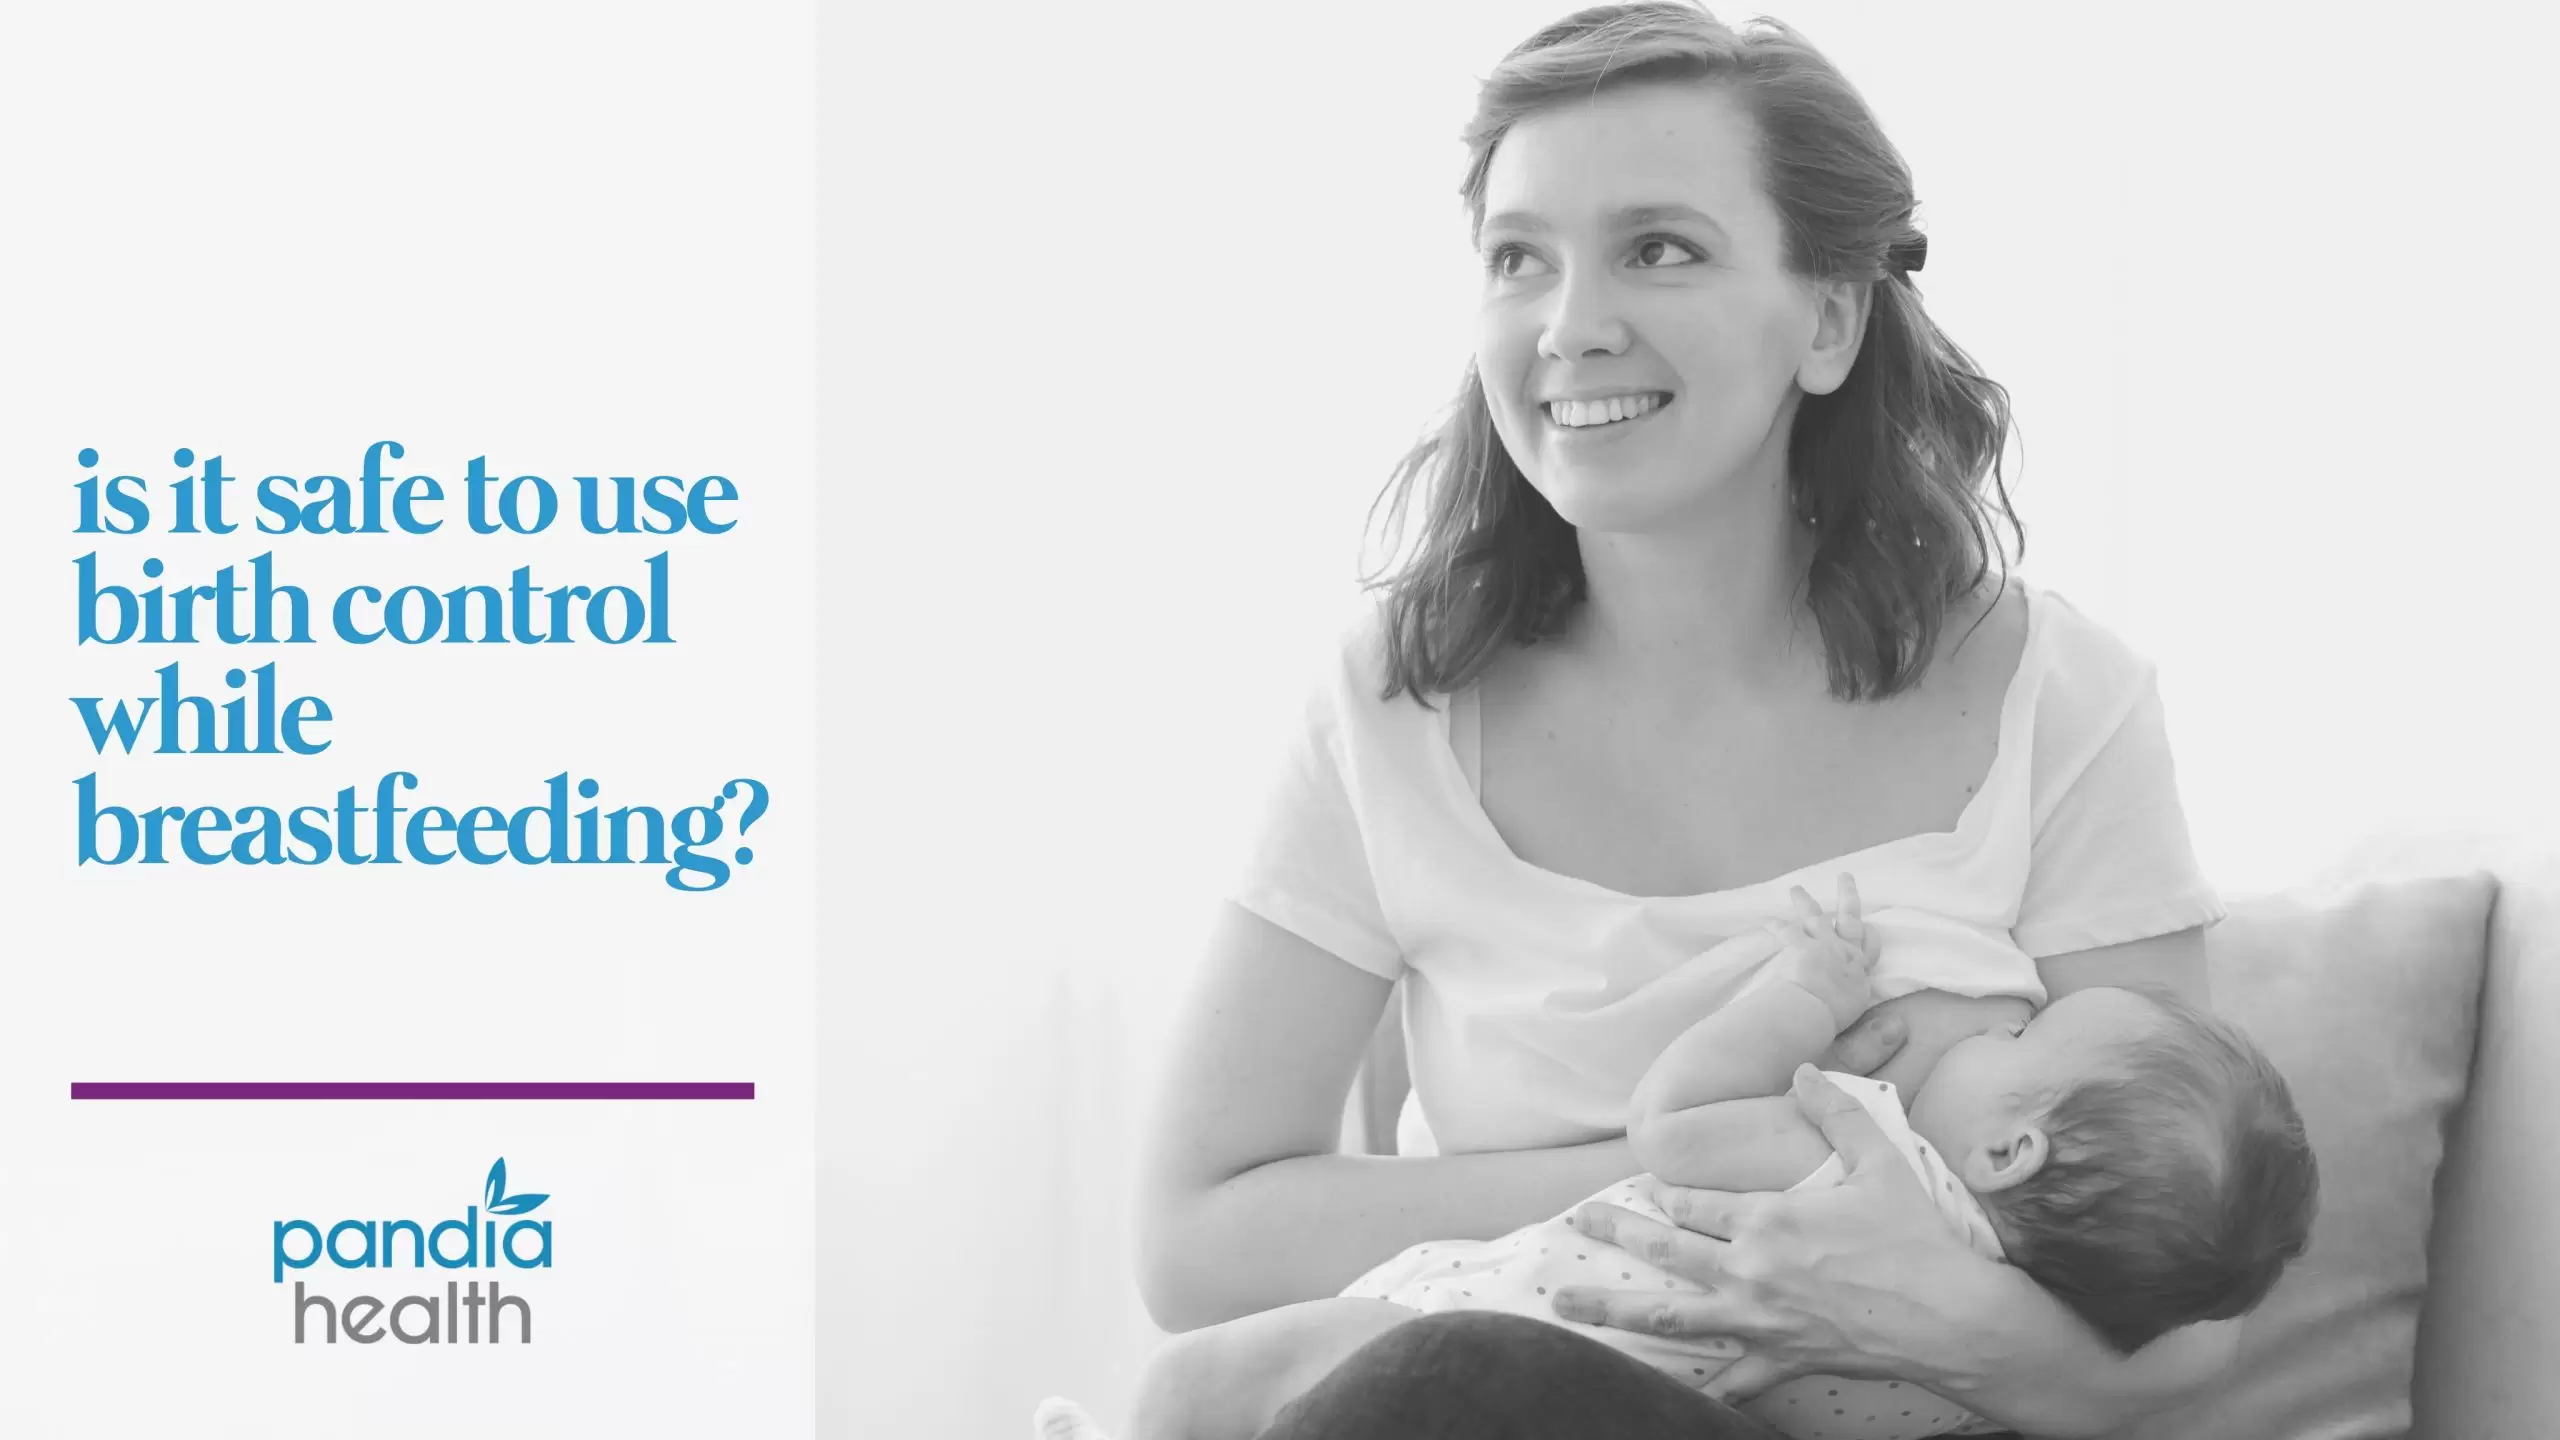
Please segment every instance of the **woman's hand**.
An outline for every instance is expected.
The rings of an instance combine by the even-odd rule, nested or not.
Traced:
[[[1807,1067],[1795,1076],[1794,1098],[1843,1160],[1847,1174],[1838,1187],[1804,1192],[1741,1194],[1657,1186],[1657,1201],[1681,1228],[1669,1227],[1606,1204],[1586,1205],[1573,1216],[1578,1230],[1706,1287],[1703,1293],[1672,1294],[1569,1288],[1557,1292],[1554,1309],[1561,1318],[1668,1336],[1727,1338],[1747,1352],[1712,1381],[1708,1393],[1737,1400],[1802,1374],[1890,1375],[1926,1385],[1972,1374],[1972,1337],[1962,1319],[1931,1303],[1968,1287],[1944,1282],[1986,1266],[1947,1225],[1912,1169],[1859,1104]]]

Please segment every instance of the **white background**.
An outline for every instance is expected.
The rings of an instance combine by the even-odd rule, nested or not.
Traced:
[[[0,589],[7,628],[0,875],[8,893],[0,1051],[0,1433],[14,1437],[802,1436],[812,1427],[811,902],[819,809],[812,774],[813,97],[809,6],[228,4],[12,7],[0,43],[0,191],[8,200]],[[684,806],[747,774],[775,796],[751,837],[759,859],[713,894],[678,895],[650,868],[73,868],[72,780],[92,768],[123,803],[316,804],[395,767],[423,777],[410,803],[528,805],[557,770],[598,778],[604,801]],[[474,454],[506,473],[730,475],[744,495],[722,537],[471,536],[456,519],[435,537],[74,537],[78,449],[163,481],[181,444],[247,475],[351,473],[377,438],[409,447],[397,470],[456,482]],[[282,575],[323,596],[350,582],[501,583],[517,564],[554,583],[632,583],[645,555],[672,550],[675,646],[74,648],[72,560],[92,543],[125,576],[156,553],[177,581],[272,547]],[[459,1217],[500,1155],[514,1190],[549,1192],[555,1268],[495,1278],[534,1303],[532,1347],[296,1346],[268,1260],[272,1221]],[[67,696],[141,696],[169,661],[214,686],[226,664],[275,662],[287,694],[319,693],[338,715],[325,755],[274,759],[92,756]],[[752,1080],[750,1104],[70,1104],[71,1080]],[[442,1292],[445,1271],[409,1272],[309,1273],[322,1294]]]
[[[856,775],[862,846],[820,901],[839,947],[822,973],[821,1414],[842,1434],[1012,1435],[1044,1393],[1072,1394],[1115,1422],[1152,1333],[1132,1287],[1127,1179],[1167,1020],[1313,659],[1350,603],[1364,509],[1400,453],[1456,391],[1478,283],[1455,196],[1474,81],[1560,2],[1249,6],[1148,3],[822,17],[822,382],[831,440],[868,482],[824,493],[826,543],[863,572],[826,610],[827,723],[872,726],[882,763]],[[1932,251],[1920,284],[1940,322],[2014,392],[2024,448],[2025,568],[2157,661],[2199,852],[2227,892],[2287,884],[2360,835],[2547,824],[2560,789],[2551,735],[2548,573],[2555,467],[2533,414],[2548,410],[2553,313],[2545,22],[2519,7],[1830,4],[1781,7],[1861,86],[1915,170]]]

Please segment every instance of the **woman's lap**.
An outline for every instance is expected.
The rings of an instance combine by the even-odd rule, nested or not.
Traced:
[[[1402,1324],[1364,1347],[1278,1414],[1262,1440],[1458,1440],[1547,1440],[1551,1437],[1586,1437],[1590,1440],[1784,1440],[1779,1431],[1606,1345],[1549,1322],[1492,1312],[1444,1312]]]

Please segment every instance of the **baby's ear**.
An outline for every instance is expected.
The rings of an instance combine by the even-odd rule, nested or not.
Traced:
[[[2014,1122],[2000,1139],[1976,1147],[1963,1158],[1962,1179],[1977,1194],[2002,1190],[2019,1184],[2039,1173],[2051,1154],[2048,1138],[2040,1125],[2026,1122]]]

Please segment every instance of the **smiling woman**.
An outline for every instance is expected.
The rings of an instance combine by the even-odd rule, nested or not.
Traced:
[[[1579,16],[1529,40],[1487,85],[1468,138],[1477,155],[1462,186],[1487,278],[1473,366],[1446,426],[1409,456],[1392,490],[1395,516],[1436,483],[1425,537],[1404,578],[1443,574],[1491,580],[1445,597],[1411,582],[1398,589],[1398,675],[1422,690],[1463,685],[1492,627],[1523,641],[1551,632],[1582,593],[1582,538],[1772,517],[1764,552],[1786,556],[1799,526],[1817,536],[1807,600],[1832,655],[1834,687],[1846,698],[1892,695],[1923,669],[1950,599],[1981,583],[1998,520],[2017,530],[1999,470],[2009,427],[2007,395],[1929,320],[1907,278],[1924,251],[1910,174],[1845,80],[1811,51],[1764,45],[1746,85],[1702,85],[1699,58],[1674,48],[1621,50],[1586,102],[1563,107],[1581,45],[1633,31]],[[1442,629],[1456,663],[1436,665],[1414,629]],[[1501,504],[1525,479],[1546,508]],[[1416,610],[1426,595],[1450,606],[1437,617]]]
[[[1491,210],[1479,233],[1491,283],[1477,341],[1479,377],[1502,446],[1567,522],[1579,530],[1641,531],[1684,516],[1712,517],[1721,488],[1783,479],[1785,430],[1801,394],[1826,394],[1838,387],[1863,339],[1864,289],[1845,283],[1802,283],[1790,274],[1781,219],[1753,178],[1752,135],[1740,100],[1729,91],[1674,81],[1632,85],[1568,110],[1531,113],[1515,122],[1483,171],[1475,203]],[[1687,193],[1702,203],[1622,204],[1627,195]],[[1571,163],[1583,156],[1607,156],[1604,165]]]
[[[1031,8],[950,70],[877,63],[950,38],[925,6],[840,27],[834,233],[866,259],[831,286],[829,391],[852,398],[840,520],[864,540],[829,602],[836,713],[860,731],[826,753],[956,758],[873,767],[860,824],[844,831],[891,886],[829,893],[892,953],[944,956],[972,917],[969,964],[833,967],[828,1126],[837,1199],[913,1224],[929,1210],[963,1247],[879,1247],[829,1224],[830,1358],[888,1346],[897,1363],[823,1364],[841,1428],[998,1435],[1044,1393],[1120,1421],[1145,1357],[1177,1329],[1338,1293],[1371,1266],[1433,1238],[1506,1234],[1621,1180],[1608,1093],[1641,1045],[1615,1033],[1560,1056],[1528,1001],[1602,1012],[1799,881],[1826,895],[1836,866],[1865,881],[1889,932],[1904,912],[1940,923],[1948,943],[2025,954],[2049,995],[2107,971],[2180,975],[2201,958],[2178,879],[2187,819],[2203,870],[2226,894],[2291,883],[2350,837],[2529,817],[2560,787],[2532,621],[2558,529],[2544,444],[2524,434],[2548,389],[2550,287],[2465,283],[2516,237],[2551,233],[2528,135],[2547,134],[2550,11],[2475,6],[2458,20],[2461,64],[2409,66],[2407,28],[2223,6],[2210,25],[2164,28],[2104,7],[1766,0],[1819,46],[1909,163],[1907,237],[1840,261],[1869,267],[1869,324],[1842,388],[1797,400],[1790,461],[1836,444],[1908,319],[1909,348],[1935,351],[1934,323],[2015,401],[2007,489],[2032,541],[1981,623],[1954,605],[1917,685],[1882,703],[1831,703],[1826,675],[1731,679],[1730,641],[1767,635],[1764,545],[1666,546],[1639,572],[1643,534],[1579,533],[1520,475],[1487,411],[1443,430],[1489,306],[1576,304],[1577,253],[1511,264],[1534,295],[1488,276],[1459,195],[1475,155],[1459,142],[1488,78],[1507,86],[1556,56],[1509,52],[1584,0]],[[1419,654],[1479,681],[1380,704],[1386,632],[1340,646],[1365,515],[1418,438],[1446,434],[1409,490],[1408,538],[1446,535],[1445,613],[1482,626],[1418,627]],[[1805,1259],[1926,1278],[1860,1216],[1788,1212],[1738,1250],[1773,1323]],[[1630,226],[1616,277],[1637,381],[1684,336],[1642,307],[1639,287],[1731,259],[1674,215]],[[1382,1020],[1415,1069],[1396,1156],[1338,1153],[1345,1095]],[[1509,639],[1499,564],[1587,580],[1560,632],[1525,647]],[[1762,194],[1854,183],[1867,164],[1761,145]],[[1786,64],[1776,37],[1699,31],[1700,73]],[[1607,43],[1565,47],[1540,117],[1592,101]],[[2043,1388],[2107,1406],[2154,1404],[2063,1356]],[[1590,643],[1649,615],[1708,619],[1602,665]],[[1866,861],[1929,861],[1931,911],[1885,912],[1888,880]],[[2006,543],[1997,471],[1933,467]],[[1404,1090],[1362,1086],[1373,1152]],[[1812,1321],[1757,1349],[1809,1368]],[[1262,908],[1222,907],[1251,848]],[[1509,990],[1523,1031],[1457,1005]],[[1960,421],[1887,437],[1941,453]],[[1285,754],[1285,824],[1256,803]],[[1590,1332],[1521,1320],[1569,1354]],[[1946,927],[1959,887],[1988,918]],[[1891,1014],[1974,999],[1918,991]]]
[[[2150,667],[2100,626],[2005,573],[2007,398],[1928,319],[1908,273],[1920,254],[1911,176],[1856,92],[1804,38],[1774,21],[1731,30],[1692,5],[1656,0],[1575,14],[1519,45],[1482,87],[1464,187],[1483,273],[1472,364],[1455,410],[1390,480],[1390,530],[1420,510],[1421,532],[1311,698],[1242,881],[1195,983],[1145,1181],[1143,1288],[1158,1319],[1188,1335],[1149,1372],[1139,1434],[1441,1433],[1562,1434],[1516,1403],[1523,1387],[1633,1434],[1900,1433],[1748,1416],[1693,1386],[1741,1399],[1795,1375],[1850,1374],[1933,1388],[1976,1415],[2034,1430],[2084,1434],[2175,1400],[2213,1372],[2228,1335],[2206,1325],[2130,1361],[2056,1300],[1941,1225],[1913,1225],[1887,1162],[1850,1160],[1847,1184],[1751,1210],[1806,1218],[1680,1238],[1596,1206],[1585,1233],[1647,1244],[1663,1262],[1642,1291],[1553,1294],[1528,1335],[1382,1300],[1363,1275],[1402,1250],[1516,1231],[1640,1170],[1624,1133],[1632,1089],[1675,1036],[1762,982],[1729,941],[1854,870],[1883,937],[1872,1008],[1818,1058],[1913,1089],[1955,1043],[2068,991],[2141,979],[2195,996],[2200,929],[2222,913],[2188,846]],[[1386,1161],[1330,1154],[1345,1089],[1382,1006],[1400,993],[1414,1088],[1405,1155]],[[1729,1369],[1649,1370],[1559,1327],[1564,1318],[1743,1349]],[[1836,1117],[1824,1130],[1845,1153],[1879,1145]]]

